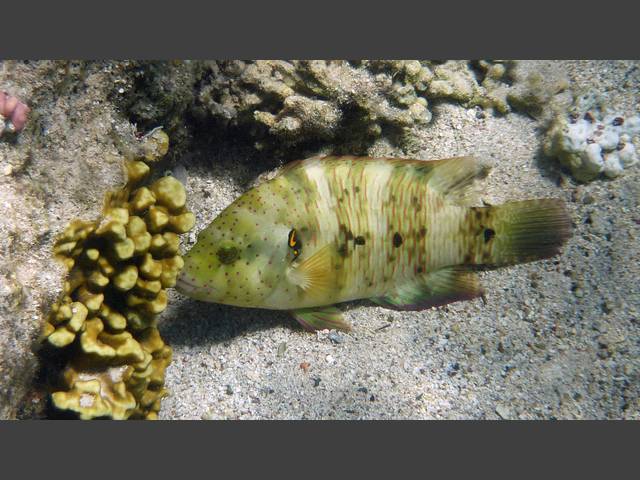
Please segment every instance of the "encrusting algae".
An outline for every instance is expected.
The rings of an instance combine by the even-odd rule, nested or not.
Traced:
[[[102,217],[95,221],[73,220],[56,242],[53,253],[64,262],[69,272],[61,298],[53,305],[43,332],[43,342],[51,348],[68,350],[70,360],[63,372],[63,382],[67,389],[52,393],[52,403],[57,409],[74,412],[82,419],[105,417],[115,419],[139,418],[156,419],[162,398],[168,393],[164,387],[164,372],[171,360],[173,350],[161,340],[156,324],[156,317],[168,306],[166,289],[175,286],[177,276],[184,263],[179,253],[179,235],[188,232],[195,224],[195,216],[186,209],[186,194],[183,185],[173,177],[165,176],[150,184],[146,182],[151,170],[150,165],[166,154],[168,147],[168,136],[157,128],[143,139],[143,152],[139,158],[125,160],[128,181],[124,187],[107,194]]]

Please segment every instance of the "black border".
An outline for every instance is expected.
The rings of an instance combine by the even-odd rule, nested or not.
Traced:
[[[233,478],[246,478],[247,473],[275,479],[293,472],[297,478],[339,478],[353,475],[357,478],[450,478],[465,474],[474,478],[497,477],[522,478],[558,478],[561,474],[573,478],[617,478],[628,472],[637,474],[637,441],[640,424],[636,422],[522,422],[457,422],[453,421],[431,422],[407,421],[367,422],[312,421],[280,422],[79,422],[25,421],[0,423],[0,446],[3,478],[15,478],[4,475],[15,468],[16,478],[34,478],[39,472],[46,478],[76,476],[86,478],[121,476],[155,478],[157,473],[174,478],[193,478],[195,473],[212,479],[231,474]]]
[[[2,5],[0,58],[440,58],[638,58],[637,15],[628,1],[612,0],[599,4],[539,0],[535,2],[422,2],[300,2],[226,3],[185,0],[178,2],[111,2],[62,1],[37,4],[16,2]],[[357,476],[426,476],[441,478],[441,472],[479,476],[560,476],[563,464],[571,478],[597,476],[609,479],[635,467],[639,422],[144,422],[0,422],[2,477],[14,468],[21,479],[37,472],[47,476],[125,476],[167,474],[177,478],[199,472],[215,478],[231,472],[235,478],[248,471],[263,476],[281,475],[292,471],[298,476],[342,476],[349,473],[342,464],[347,458]]]
[[[402,0],[373,2],[324,0],[320,3],[288,0],[213,2],[198,0],[183,0],[179,2],[114,0],[107,2],[89,2],[77,0],[61,0],[36,5],[29,2],[3,2],[1,17],[0,58],[83,58],[87,59],[126,58],[152,59],[243,58],[480,58],[609,59],[638,58],[640,54],[637,38],[637,7],[627,0],[609,0],[605,2],[546,0],[527,2],[504,0],[425,2]]]

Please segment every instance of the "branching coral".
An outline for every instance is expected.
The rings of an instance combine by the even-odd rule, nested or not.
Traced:
[[[261,60],[252,62],[236,61],[210,62],[211,74],[201,82],[196,109],[228,124],[247,126],[259,149],[271,144],[270,139],[277,139],[277,144],[290,146],[300,143],[316,141],[350,143],[349,149],[365,146],[385,136],[400,144],[410,144],[411,129],[428,124],[432,118],[430,104],[435,100],[451,100],[469,107],[477,106],[505,113],[515,109],[538,115],[546,103],[567,85],[563,77],[550,69],[532,73],[523,62],[507,61],[448,61],[444,62],[408,60],[316,61],[276,61]]]
[[[211,63],[212,75],[200,90],[199,105],[209,114],[230,124],[249,126],[259,148],[265,145],[264,136],[271,136],[288,145],[317,140],[330,141],[346,129],[351,137],[378,138],[384,129],[399,131],[415,126],[429,123],[432,117],[423,94],[432,75],[428,67],[417,61],[366,61],[358,62],[336,61],[264,61],[252,62],[232,61]]]
[[[63,373],[66,390],[53,393],[52,400],[57,409],[75,411],[81,418],[110,417],[114,419],[139,418],[155,418],[160,408],[160,401],[166,394],[164,387],[164,372],[171,359],[171,349],[163,343],[156,326],[156,318],[167,306],[167,289],[175,285],[177,275],[183,264],[179,251],[179,235],[188,232],[195,223],[194,215],[186,210],[186,195],[183,185],[173,177],[163,177],[148,185],[145,181],[149,176],[151,164],[167,152],[169,138],[159,129],[144,138],[139,158],[125,160],[128,181],[124,188],[107,194],[102,218],[93,222],[74,220],[57,240],[53,251],[65,264],[69,271],[61,299],[53,306],[44,330],[44,341],[53,349],[68,349],[71,358]]]

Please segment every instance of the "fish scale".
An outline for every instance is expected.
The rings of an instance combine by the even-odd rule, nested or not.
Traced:
[[[570,236],[570,220],[561,201],[552,199],[520,201],[493,207],[480,207],[475,181],[486,176],[488,168],[469,156],[435,161],[350,157],[315,157],[287,165],[279,173],[248,191],[229,206],[199,235],[197,243],[185,257],[185,265],[177,285],[178,290],[196,299],[249,307],[290,310],[305,328],[350,328],[333,304],[367,297],[385,306],[401,309],[420,309],[479,296],[483,292],[474,273],[478,268],[493,268],[553,256]]]

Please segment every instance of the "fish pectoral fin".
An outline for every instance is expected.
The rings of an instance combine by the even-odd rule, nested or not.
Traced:
[[[458,157],[433,161],[434,165],[429,177],[428,183],[430,187],[439,192],[448,200],[453,203],[466,206],[474,204],[479,202],[481,192],[477,185],[476,180],[485,178],[489,174],[490,167],[486,164],[473,157],[468,156],[466,157]]]
[[[468,300],[482,295],[483,290],[478,281],[477,274],[463,267],[447,267],[425,275],[413,282],[402,285],[383,297],[370,299],[383,306],[404,310],[421,310],[463,300]]]
[[[320,297],[330,289],[332,282],[331,268],[332,252],[331,244],[327,244],[302,261],[291,268],[287,275],[290,281],[306,292]]]
[[[351,325],[345,320],[341,311],[336,306],[325,306],[292,310],[291,311],[292,316],[307,330],[312,331],[327,329],[336,329],[346,331],[351,331]]]

